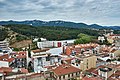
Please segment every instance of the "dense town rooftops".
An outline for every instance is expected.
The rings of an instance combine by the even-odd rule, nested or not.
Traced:
[[[90,43],[88,44],[81,44],[75,45],[75,48],[94,48],[100,45],[95,43]]]
[[[16,70],[11,68],[12,67],[0,67],[0,73],[19,73],[17,72],[24,73],[28,73],[28,70],[24,68],[18,68],[16,72]],[[15,71],[14,72],[14,70],[15,70]]]
[[[109,80],[120,80],[120,70],[118,70],[107,79]]]
[[[52,72],[56,73],[55,74],[59,76],[68,74],[78,72],[82,71],[81,70],[71,65],[67,64],[63,64],[58,66],[54,69],[52,69]]]
[[[91,73],[93,73],[91,74],[98,75],[98,71],[100,68],[104,68],[106,66],[100,65],[102,66],[98,66],[97,68],[92,68],[88,70],[85,71]]]
[[[27,55],[25,51],[19,51],[21,52],[16,52],[9,54],[5,54],[0,56],[0,61],[2,61],[13,62],[15,59],[16,58],[20,59],[25,58],[26,58],[26,54]]]

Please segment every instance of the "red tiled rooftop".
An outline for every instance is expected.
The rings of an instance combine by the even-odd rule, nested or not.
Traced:
[[[12,61],[16,59],[13,58],[10,58],[4,61],[10,62],[14,62]]]
[[[120,34],[112,34],[109,36],[120,36]]]
[[[67,55],[71,55],[72,51],[71,50],[69,47],[66,47],[66,53]]]
[[[24,51],[17,53],[20,55],[26,55],[26,52],[22,52]]]
[[[109,80],[120,80],[120,70],[119,70],[114,73],[116,74],[112,74],[108,79]]]
[[[102,66],[98,66],[97,68],[92,68],[88,70],[85,71],[88,72],[98,75],[98,72],[99,68],[104,68],[106,66],[100,65]]]
[[[88,44],[81,44],[74,46],[77,48],[93,48],[98,46],[98,44],[92,43]]]
[[[89,77],[85,76],[82,80],[103,80],[101,78],[95,77]]]
[[[0,56],[0,60],[7,59],[9,58],[8,54],[5,54]]]
[[[66,57],[68,58],[63,58],[63,60],[70,64],[72,62],[70,61],[74,59],[75,58]]]
[[[117,50],[114,49],[110,52],[113,53]]]
[[[18,55],[17,57],[18,59],[25,58],[26,58],[26,55]]]
[[[7,73],[12,72],[12,68],[8,67],[1,67],[0,69],[0,73],[4,73],[2,72],[6,73],[5,72]]]
[[[67,64],[64,64],[59,66],[56,68],[51,70],[55,73],[55,74],[59,76],[62,75],[73,73],[81,71],[81,70],[77,68]]]
[[[51,69],[57,65],[52,65],[54,66],[46,66],[43,68]]]
[[[46,49],[40,50],[41,49],[37,49],[35,50],[31,50],[35,53],[44,52],[50,49]]]
[[[19,70],[23,73],[28,73],[28,70],[24,68],[22,68]]]

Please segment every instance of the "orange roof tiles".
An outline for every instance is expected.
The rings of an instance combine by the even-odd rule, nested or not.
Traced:
[[[18,59],[25,58],[26,58],[26,55],[18,55],[17,57]]]
[[[99,68],[104,68],[106,66],[101,65],[101,66],[96,67],[98,68],[92,68],[88,70],[85,71],[98,75],[98,72]]]
[[[66,54],[69,55],[72,53],[72,52],[69,47],[66,47]]]
[[[112,34],[109,36],[120,36],[120,34]]]
[[[26,52],[22,52],[24,51],[17,53],[20,55],[26,55]]]
[[[7,59],[9,58],[8,54],[5,54],[0,56],[0,60]]]
[[[7,73],[12,72],[12,68],[8,67],[1,67],[0,69],[0,73],[2,73],[6,72]]]
[[[23,73],[28,73],[28,70],[24,68],[22,68],[19,70]]]
[[[56,68],[51,70],[55,73],[55,74],[59,76],[68,74],[77,72],[81,71],[81,70],[77,68],[67,64],[64,64],[59,66]]]
[[[113,53],[117,50],[114,49],[110,52]]]
[[[31,50],[35,53],[43,52],[48,50],[50,49],[46,49],[40,50],[41,49],[37,49],[35,50]]]
[[[82,80],[104,80],[98,77],[89,77],[85,76]]]
[[[68,57],[67,58],[63,58],[63,60],[70,64],[71,64],[71,60],[75,59],[74,58]]]
[[[10,58],[4,61],[10,62],[14,62],[12,61],[16,59],[13,58]]]
[[[120,70],[119,70],[114,73],[116,74],[112,74],[108,79],[109,80],[120,80]]]
[[[91,48],[99,46],[100,45],[93,43],[89,43],[91,44],[81,44],[74,46],[77,48]]]

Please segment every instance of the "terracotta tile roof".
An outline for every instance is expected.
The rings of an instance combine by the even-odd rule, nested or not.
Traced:
[[[18,59],[25,58],[26,58],[26,55],[18,55],[17,57]]]
[[[106,66],[101,65],[101,66],[96,67],[98,68],[92,68],[88,70],[85,71],[88,72],[92,73],[96,75],[98,75],[98,72],[99,68],[104,68]]]
[[[74,49],[76,53],[80,53],[81,51],[81,49],[80,48],[76,48]]]
[[[81,80],[104,80],[98,77],[90,77],[86,76]]]
[[[7,73],[12,72],[12,68],[8,67],[1,67],[0,69],[0,73]]]
[[[28,70],[24,68],[22,68],[19,70],[23,73],[28,73]]]
[[[108,79],[109,80],[120,80],[120,70],[119,70],[114,73],[116,74],[112,74]]]
[[[13,58],[10,58],[4,61],[10,62],[14,62],[12,61],[16,59]]]
[[[75,59],[74,58],[68,57],[67,58],[63,58],[63,60],[70,64],[71,64],[71,60]]]
[[[96,44],[97,43],[91,43],[89,44],[79,44],[74,47],[77,48],[94,48],[100,45]]]
[[[18,52],[19,55],[26,55],[27,53],[23,51],[22,52]]]
[[[41,50],[39,49],[35,49],[37,50],[31,50],[35,53],[41,52]]]
[[[59,76],[63,75],[77,72],[81,71],[81,70],[77,68],[67,64],[63,64],[59,66],[56,68],[51,70],[55,73],[55,74]]]
[[[92,71],[96,70],[96,68],[92,68],[88,70],[85,71],[90,72],[94,72]]]
[[[110,52],[111,47],[105,46],[106,47],[102,47],[102,51],[106,52]]]
[[[67,55],[71,55],[72,51],[71,50],[69,47],[66,47],[66,53]]]
[[[117,50],[113,49],[113,50],[109,52],[113,53]]]
[[[120,36],[120,34],[112,34],[109,36]]]
[[[107,64],[106,66],[110,68],[114,68],[118,70],[120,70],[120,64]]]
[[[0,60],[7,59],[9,58],[8,54],[5,54],[0,56]]]
[[[115,66],[117,67],[116,68],[120,70],[120,64],[119,64]]]
[[[53,66],[47,66],[43,67],[46,68],[50,70],[51,69],[57,66],[55,65],[51,65]]]
[[[69,60],[73,60],[75,58],[67,57],[62,59],[66,61]]]
[[[35,53],[44,52],[50,49],[46,49],[40,50],[41,49],[37,49],[35,50],[31,50]]]

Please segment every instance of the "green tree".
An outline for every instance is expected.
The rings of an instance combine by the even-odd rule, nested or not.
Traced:
[[[78,40],[77,38],[74,42],[74,44],[83,44],[91,42],[94,38],[93,36],[85,35],[87,34],[80,33],[78,36]]]

